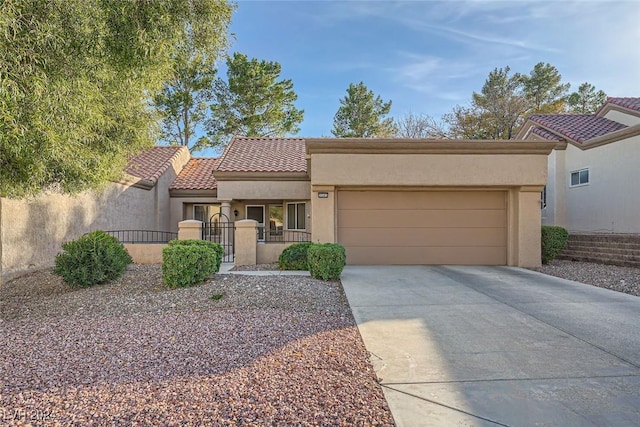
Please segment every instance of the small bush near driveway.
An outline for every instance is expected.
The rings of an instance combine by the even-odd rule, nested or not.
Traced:
[[[547,264],[559,254],[566,245],[568,238],[568,232],[565,228],[557,226],[542,226],[541,235],[542,263]]]
[[[278,259],[279,268],[282,270],[309,270],[307,256],[308,250],[312,243],[308,242],[301,242],[299,243],[295,243],[284,249]]]
[[[121,277],[128,265],[132,263],[132,259],[124,247],[116,238],[98,230],[85,235],[73,241],[62,243],[63,252],[56,255],[54,273],[62,277],[65,283],[73,287],[86,287],[104,283]]]
[[[307,253],[309,269],[311,276],[317,279],[328,280],[338,280],[346,264],[346,254],[345,249],[342,245],[334,243],[327,243],[325,244],[314,244],[310,246]]]

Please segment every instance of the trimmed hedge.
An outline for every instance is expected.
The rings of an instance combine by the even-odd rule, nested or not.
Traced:
[[[103,231],[98,230],[87,234],[73,241],[62,243],[63,252],[56,255],[54,273],[62,277],[65,283],[73,287],[86,287],[104,283],[121,277],[129,264],[134,262],[122,244],[114,237],[109,235]]]
[[[299,243],[294,243],[283,250],[278,259],[279,268],[282,270],[309,270],[307,256],[309,247],[314,244],[310,242],[301,242]]]
[[[312,244],[308,249],[307,256],[309,269],[311,276],[317,279],[328,280],[338,280],[346,264],[346,253],[345,249],[342,245],[334,243],[327,243],[325,244]]]
[[[211,242],[196,240],[172,240],[169,244],[163,251],[163,259],[162,270],[163,280],[166,285],[173,288],[180,287],[187,287],[199,284],[216,272],[219,267],[220,262],[219,251],[216,246],[221,246]]]
[[[215,273],[219,272],[222,261],[224,258],[224,249],[221,244],[203,240],[192,239],[188,239],[184,240],[176,239],[169,241],[168,245],[171,246],[179,245],[186,246],[200,246],[210,248],[216,252],[217,258]]]
[[[568,240],[568,232],[565,228],[557,226],[542,226],[541,233],[541,255],[543,264],[547,264],[557,256],[564,248]]]

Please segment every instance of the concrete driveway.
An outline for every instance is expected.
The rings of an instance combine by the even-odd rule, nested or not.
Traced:
[[[640,298],[548,276],[523,269],[504,267],[418,266],[347,266],[341,279],[355,318],[398,426],[640,426]]]

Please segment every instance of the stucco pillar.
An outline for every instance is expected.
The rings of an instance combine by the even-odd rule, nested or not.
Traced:
[[[334,186],[313,186],[311,196],[311,214],[312,228],[311,241],[322,243],[334,243],[337,241],[336,220],[336,190]]]
[[[541,206],[540,193],[542,190],[542,186],[528,186],[526,187],[520,187],[517,200],[518,240],[518,260],[517,265],[521,267],[539,267],[541,264]]]
[[[231,205],[230,201],[221,201],[221,217],[222,215],[221,221],[226,222],[233,222],[234,218],[233,220],[231,210]]]
[[[185,220],[178,223],[178,239],[182,240],[191,239],[202,240],[202,228],[203,222],[196,220]]]
[[[258,223],[254,220],[240,220],[235,222],[235,265],[255,265],[257,262],[257,231]]]

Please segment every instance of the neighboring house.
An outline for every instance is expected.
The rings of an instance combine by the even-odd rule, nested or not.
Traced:
[[[573,233],[640,233],[640,195],[638,175],[640,168],[640,98],[609,98],[595,114],[589,115],[564,114],[538,115],[530,116],[518,133],[516,139],[535,141],[554,141],[557,145],[548,157],[548,180],[543,197],[542,224],[563,226]]]
[[[349,264],[472,264],[534,266],[540,265],[540,194],[547,179],[547,157],[558,141],[457,141],[390,139],[319,139],[234,137],[219,158],[191,158],[187,147],[155,147],[132,159],[122,182],[112,184],[100,194],[88,192],[75,196],[47,194],[30,201],[1,199],[0,204],[0,253],[3,276],[32,268],[51,266],[64,241],[74,239],[91,230],[153,230],[177,232],[179,221],[194,219],[210,224],[203,233],[206,238],[226,244],[225,253],[233,253],[233,226],[225,228],[226,224],[245,219],[256,220],[258,227],[255,239],[271,260],[284,245],[267,245],[271,242],[288,243],[297,241],[336,242],[345,245]]]

